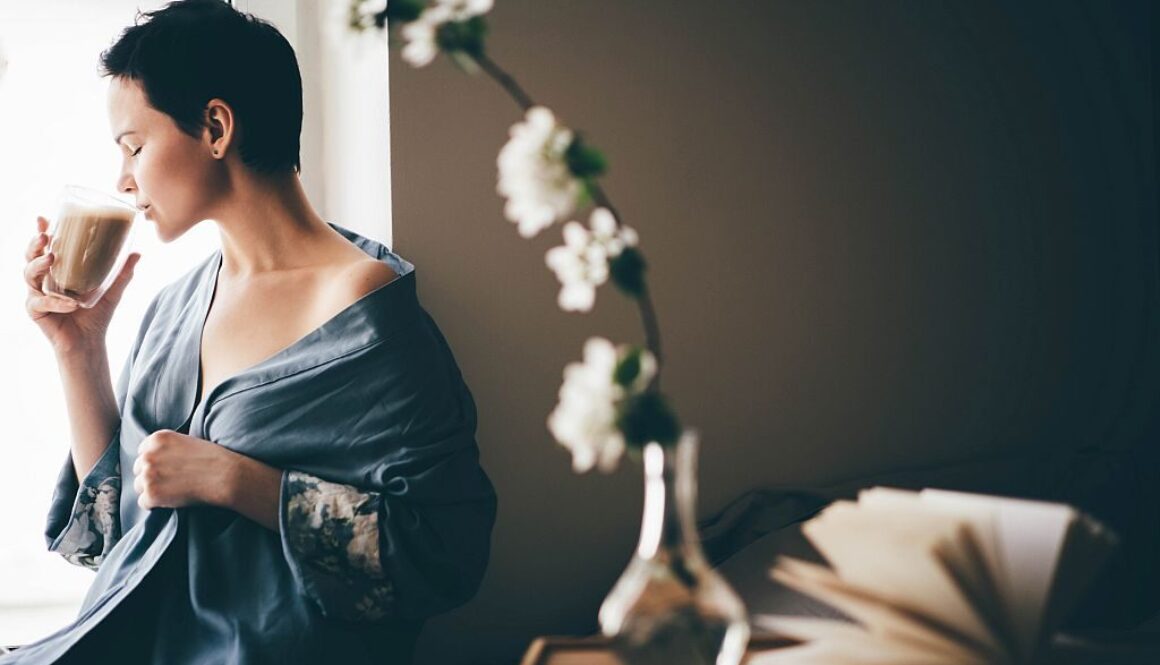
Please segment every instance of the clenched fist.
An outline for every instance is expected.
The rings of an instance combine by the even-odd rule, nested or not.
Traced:
[[[170,430],[159,430],[145,438],[138,448],[138,454],[133,466],[134,488],[138,495],[138,504],[144,509],[181,507],[191,505],[205,504],[221,506],[227,499],[228,488],[240,455],[218,444]]]

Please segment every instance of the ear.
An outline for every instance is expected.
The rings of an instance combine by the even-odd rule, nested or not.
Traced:
[[[208,148],[212,156],[218,158],[224,157],[237,133],[236,118],[231,106],[226,102],[218,98],[213,98],[207,103],[205,111],[206,139]]]

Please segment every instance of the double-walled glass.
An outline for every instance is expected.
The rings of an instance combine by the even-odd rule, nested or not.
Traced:
[[[42,285],[42,291],[75,300],[81,307],[90,308],[98,302],[118,275],[131,251],[134,222],[138,211],[134,205],[120,198],[95,190],[79,186],[71,185],[64,188],[57,214],[49,231],[51,241],[49,249],[55,256]]]

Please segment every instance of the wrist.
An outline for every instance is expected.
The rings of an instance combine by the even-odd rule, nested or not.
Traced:
[[[214,500],[214,505],[231,510],[251,519],[275,532],[279,531],[279,515],[282,480],[284,471],[243,455],[232,452],[230,461],[225,465],[220,490],[209,490],[218,493]]]
[[[221,476],[215,481],[211,478],[204,500],[211,505],[222,508],[234,509],[238,502],[239,490],[246,482],[247,472],[245,465],[248,458],[241,455],[229,455],[224,459]]]
[[[107,353],[105,344],[103,339],[96,342],[86,342],[52,347],[59,365],[69,365],[78,366],[76,365],[88,366],[94,363],[107,363]]]

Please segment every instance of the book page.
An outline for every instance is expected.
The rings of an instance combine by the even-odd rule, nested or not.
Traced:
[[[862,507],[851,502],[837,502],[802,527],[803,533],[826,558],[843,581],[880,597],[885,601],[929,618],[993,652],[1005,652],[1004,646],[969,600],[938,551],[941,542],[961,540],[964,526],[942,516],[914,512],[903,519],[898,512],[885,508]]]
[[[1117,537],[1099,523],[1067,505],[932,489],[917,491],[878,487],[861,491],[856,502],[838,500],[802,526],[802,532],[834,569],[781,556],[770,575],[786,586],[834,606],[860,624],[792,621],[782,617],[770,617],[786,636],[826,643],[799,652],[819,662],[860,662],[854,654],[860,649],[890,649],[897,662],[907,662],[912,651],[937,659],[950,656],[956,662],[1030,662],[1042,648],[1046,631],[1054,630],[1073,608],[1113,549]]]
[[[1043,621],[1052,584],[1070,526],[1077,517],[1076,511],[1067,505],[939,490],[923,490],[922,494],[938,500],[985,507],[994,510],[1002,582],[1005,586],[1000,590],[1012,614],[1011,619],[1022,654],[1034,653],[1042,639]]]
[[[901,642],[931,653],[945,653],[969,660],[991,658],[990,662],[1005,662],[1004,657],[974,644],[959,633],[931,621],[923,616],[911,613],[885,602],[874,594],[847,584],[826,567],[781,556],[771,574],[773,578],[789,588],[808,594],[833,606],[861,624],[861,629],[886,642]],[[848,622],[834,621],[849,626]]]
[[[956,501],[940,501],[913,491],[882,487],[876,487],[858,492],[858,506],[895,511],[900,518],[910,520],[917,514],[928,516],[933,514],[962,524],[964,528],[948,535],[948,539],[935,545],[935,555],[943,561],[968,600],[1007,653],[1018,654],[1018,645],[1008,610],[993,571],[999,564],[999,548],[995,532],[995,517],[993,509]]]
[[[755,618],[755,626],[792,638],[806,640],[806,644],[755,654],[748,659],[749,665],[815,665],[820,663],[828,665],[956,665],[974,664],[985,665],[988,661],[975,657],[964,657],[960,654],[933,652],[929,649],[883,639],[851,624],[827,619],[799,617],[762,616]]]

